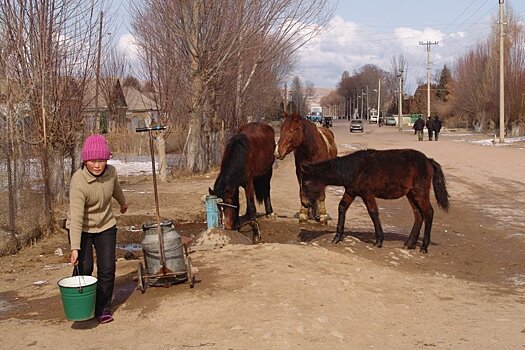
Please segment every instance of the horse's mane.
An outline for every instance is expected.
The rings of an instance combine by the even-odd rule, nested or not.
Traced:
[[[302,123],[303,129],[304,138],[304,142],[307,146],[308,149],[312,149],[315,150],[316,148],[315,137],[316,133],[320,133],[317,127],[311,122],[307,120],[303,119]]]
[[[237,187],[245,181],[245,173],[244,169],[249,147],[246,135],[242,134],[237,134],[232,137],[226,146],[221,165],[221,170],[214,186],[214,190],[218,195],[221,199],[227,186]]]

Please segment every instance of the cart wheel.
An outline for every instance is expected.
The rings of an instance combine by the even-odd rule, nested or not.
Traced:
[[[186,257],[187,269],[187,276],[190,287],[191,288],[193,288],[195,283],[195,277],[193,274],[193,270],[191,262],[191,258],[188,256]]]
[[[139,263],[138,270],[137,269],[138,279],[139,288],[141,292],[141,293],[145,293],[145,292],[147,288],[147,284],[145,280],[144,272],[144,268],[142,263]]]

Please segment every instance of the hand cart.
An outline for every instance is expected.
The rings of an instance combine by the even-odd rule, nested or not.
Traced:
[[[144,258],[144,264],[140,262],[137,271],[139,288],[143,294],[149,286],[160,286],[169,287],[173,284],[188,281],[191,289],[194,287],[196,270],[192,265],[187,246],[177,232],[173,230],[173,224],[169,221],[165,221],[161,222],[160,216],[157,186],[152,131],[158,131],[165,130],[167,126],[155,125],[155,126],[136,128],[136,132],[148,132],[149,136],[149,145],[151,157],[156,213],[156,223],[148,224],[143,225],[143,229],[144,237],[142,246]],[[168,242],[171,244],[168,248],[168,260],[166,255],[165,238],[169,238]],[[151,243],[156,246],[158,240],[158,252],[151,248]],[[152,229],[156,229],[157,236],[148,234]]]

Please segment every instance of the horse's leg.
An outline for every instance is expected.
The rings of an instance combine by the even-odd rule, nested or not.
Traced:
[[[384,238],[384,236],[379,217],[377,204],[374,196],[370,195],[365,195],[367,196],[362,197],[363,200],[374,225],[376,242],[375,240],[374,245],[380,248],[382,245]]]
[[[338,219],[336,233],[333,239],[332,243],[337,243],[342,241],[344,237],[344,228],[346,213],[349,207],[355,198],[355,197],[345,192],[342,197],[341,201],[339,202],[338,209]]]
[[[315,213],[319,215],[319,220],[321,224],[327,224],[328,220],[328,217],[325,204],[326,194],[325,196],[325,191],[322,191],[322,192],[318,200],[317,207],[317,213]]]
[[[299,212],[299,223],[303,223],[308,221],[309,215],[309,208],[304,207],[301,201],[301,204]],[[303,192],[300,169],[300,164],[299,165],[296,161],[296,175],[299,185],[299,189],[300,193],[299,194],[299,198],[303,198]]]
[[[245,188],[246,203],[247,205],[246,212],[246,216],[248,220],[255,220],[256,218],[256,208],[254,196],[254,189],[252,181],[248,181],[248,183]]]
[[[255,242],[261,239],[261,238],[256,219],[256,207],[254,197],[254,192],[253,179],[248,181],[245,190],[246,199],[247,205],[247,209],[246,216],[251,223],[253,235],[253,241]]]
[[[422,212],[417,200],[415,198],[414,193],[411,191],[406,195],[412,208],[414,215],[415,220],[409,237],[405,243],[405,247],[408,249],[414,249],[418,240],[420,232],[421,227],[423,222],[423,217]]]
[[[270,196],[269,196],[264,199],[264,203],[265,207],[266,217],[275,220],[276,218],[276,216],[273,210],[271,203]]]
[[[429,199],[429,196],[427,195],[424,200],[420,202],[420,204],[425,224],[423,240],[422,245],[420,251],[427,254],[429,243],[430,245],[431,232],[433,221],[434,210]]]

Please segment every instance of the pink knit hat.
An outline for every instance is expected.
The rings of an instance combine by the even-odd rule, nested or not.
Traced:
[[[106,140],[103,135],[97,134],[93,134],[86,138],[82,150],[81,155],[81,159],[83,162],[93,160],[109,160],[111,155],[110,149]]]

